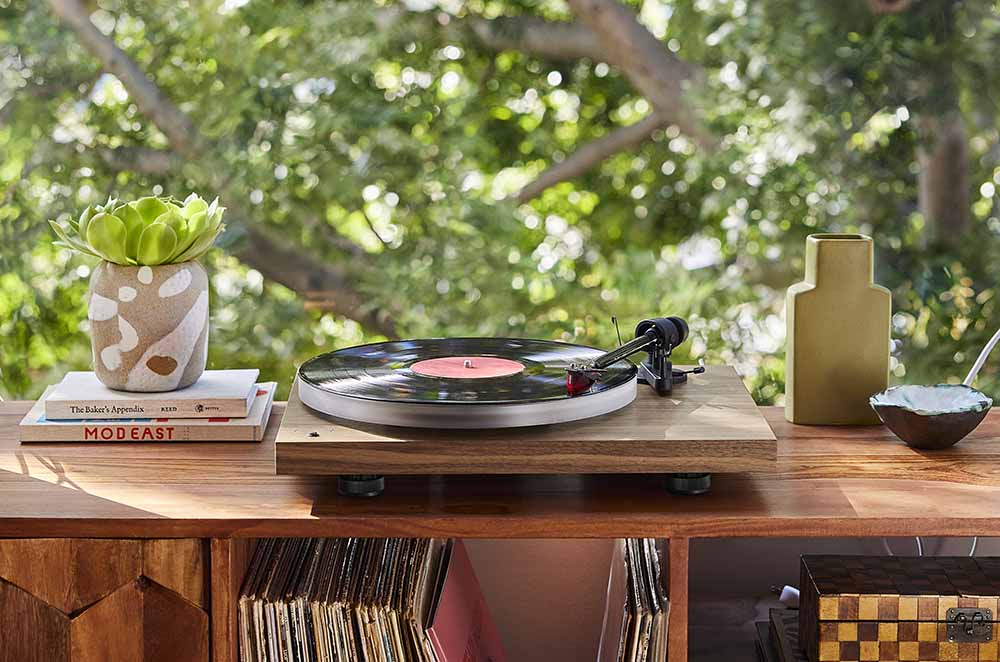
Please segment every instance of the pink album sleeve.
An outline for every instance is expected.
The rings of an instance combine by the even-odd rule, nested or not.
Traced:
[[[470,560],[462,541],[458,540],[453,547],[440,598],[436,611],[431,617],[428,633],[439,662],[507,662],[501,642]]]

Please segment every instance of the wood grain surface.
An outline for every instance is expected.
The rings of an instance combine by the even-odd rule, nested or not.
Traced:
[[[113,660],[153,662],[181,660],[207,662],[209,649],[208,633],[206,551],[204,541],[196,539],[163,539],[159,540],[42,538],[0,540],[0,662],[44,660],[48,662],[102,662]]]
[[[0,643],[0,659],[4,662],[60,662],[68,659],[70,618],[64,614],[10,583],[0,580]]]
[[[208,615],[176,594],[156,584],[140,578],[121,587],[112,594],[72,620],[70,628],[71,662],[108,662],[114,660],[152,662],[209,662]]]
[[[217,539],[211,540],[211,589],[212,595],[211,616],[212,658],[214,662],[239,662],[238,623],[238,602],[240,593],[257,541],[253,539]]]
[[[143,575],[160,585],[173,591],[190,602],[204,609],[208,608],[209,575],[208,570],[208,546],[206,541],[198,539],[143,540]]]
[[[630,405],[607,415],[565,424],[494,430],[429,430],[353,424],[322,417],[302,405],[293,389],[275,442],[276,470],[279,474],[329,475],[344,474],[531,474],[717,472],[768,470],[773,466],[776,452],[775,437],[733,367],[711,366],[704,374],[691,376],[688,384],[676,387],[672,396],[663,399],[641,384],[637,399]]]
[[[143,602],[141,590],[134,579],[71,621],[71,659],[75,662],[103,662],[111,660],[143,660]]]
[[[77,612],[97,602],[142,573],[142,541],[127,541],[82,539],[15,539],[0,541],[0,578],[12,583],[49,605],[67,614]]]
[[[274,476],[274,435],[284,407],[277,404],[265,442],[254,444],[99,444],[17,445],[14,428],[30,403],[0,403],[0,537],[253,537],[274,535],[319,536],[591,537],[861,536],[882,535],[1000,535],[1000,411],[994,412],[965,441],[946,451],[928,452],[909,449],[881,426],[850,428],[792,426],[784,421],[781,408],[762,409],[778,439],[777,460],[772,471],[715,475],[712,493],[699,497],[671,497],[656,475],[620,475],[388,477],[386,494],[373,500],[340,498],[330,477]]]
[[[177,594],[151,582],[140,582],[143,590],[143,638],[142,661],[147,662],[174,662],[179,661],[208,662],[210,649],[209,615]],[[105,658],[109,660],[126,658]]]
[[[686,538],[671,538],[668,542],[667,556],[668,574],[668,597],[670,605],[668,637],[668,659],[672,662],[686,662],[688,655],[689,585],[689,565],[690,541]]]

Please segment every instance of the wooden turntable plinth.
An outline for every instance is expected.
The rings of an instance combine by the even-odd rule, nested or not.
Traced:
[[[483,474],[579,474],[624,473],[703,474],[770,470],[776,462],[776,438],[733,367],[711,365],[703,375],[691,375],[688,382],[675,388],[671,396],[661,398],[640,383],[638,397],[630,406],[597,418],[556,425],[490,430],[441,430],[363,425],[318,415],[301,404],[293,390],[275,442],[276,474],[300,475],[335,475],[356,477],[370,488],[376,478],[386,475]]]

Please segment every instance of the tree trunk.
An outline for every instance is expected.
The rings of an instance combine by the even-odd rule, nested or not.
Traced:
[[[919,168],[918,177],[918,207],[925,220],[927,236],[933,241],[949,246],[957,246],[970,226],[970,181],[968,140],[963,120],[958,110],[941,115],[927,115],[917,118],[918,133],[920,140],[916,153]]]

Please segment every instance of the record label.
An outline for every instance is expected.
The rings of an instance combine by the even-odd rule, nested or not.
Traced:
[[[523,371],[525,367],[522,363],[508,359],[488,356],[456,356],[422,360],[411,365],[410,369],[415,373],[423,376],[456,379],[477,379],[501,377],[517,374]]]

